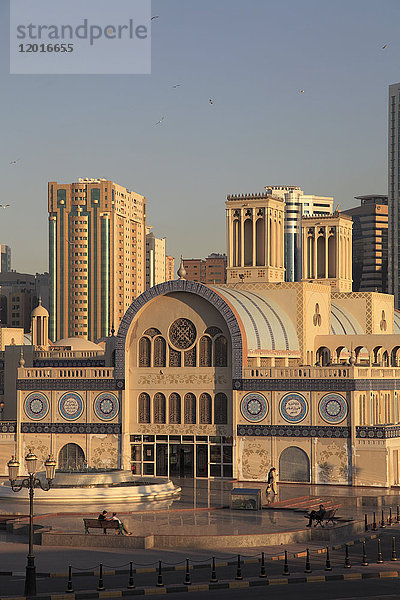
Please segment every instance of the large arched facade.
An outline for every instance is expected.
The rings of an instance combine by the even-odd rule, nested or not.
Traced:
[[[233,439],[234,435],[233,410],[232,371],[241,372],[242,342],[240,327],[232,309],[214,290],[184,280],[158,286],[156,290],[151,290],[146,303],[140,297],[133,304],[129,316],[121,326],[118,336],[117,363],[123,346],[124,371],[120,371],[124,387],[124,410],[125,425],[130,434],[125,440],[123,452],[126,468],[132,468],[134,473],[149,476],[216,478],[233,478]]]
[[[232,375],[239,378],[242,376],[243,358],[243,329],[239,323],[235,314],[232,309],[223,298],[210,288],[199,283],[182,280],[176,280],[163,283],[153,287],[145,292],[133,302],[126,312],[121,322],[118,332],[117,339],[115,374],[115,378],[121,380],[125,380],[125,355],[126,343],[129,330],[135,318],[148,302],[158,297],[179,292],[188,292],[205,300],[218,310],[224,321],[229,332],[231,340],[232,363]]]

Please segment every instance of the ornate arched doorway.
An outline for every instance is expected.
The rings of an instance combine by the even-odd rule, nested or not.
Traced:
[[[299,482],[310,483],[310,465],[308,456],[304,451],[297,447],[288,447],[281,453],[279,461],[279,481],[292,482]]]
[[[82,449],[79,445],[73,443],[69,443],[62,447],[59,453],[58,462],[58,469],[61,471],[83,471],[85,468],[85,457],[84,453]]]

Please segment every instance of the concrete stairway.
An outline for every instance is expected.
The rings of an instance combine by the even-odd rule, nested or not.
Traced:
[[[320,504],[324,505],[325,510],[329,510],[335,508],[339,508],[341,504],[336,504],[330,500],[324,500],[318,497],[303,496],[303,497],[292,498],[287,500],[272,502],[268,504],[263,504],[262,508],[272,510],[289,510],[301,512],[309,512],[312,510],[318,510]]]

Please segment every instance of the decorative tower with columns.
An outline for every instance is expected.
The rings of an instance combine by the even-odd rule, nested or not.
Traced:
[[[49,344],[48,339],[49,313],[42,305],[41,297],[39,299],[39,303],[37,307],[32,311],[31,316],[32,345],[38,347],[47,349]]]
[[[262,193],[228,196],[226,201],[228,258],[227,263],[227,283],[233,283],[242,281],[255,282],[284,282],[284,201],[269,194]]]
[[[329,216],[322,216],[302,217],[302,264],[303,281],[315,281],[332,285],[332,291],[339,292],[352,292],[352,218],[337,212]]]

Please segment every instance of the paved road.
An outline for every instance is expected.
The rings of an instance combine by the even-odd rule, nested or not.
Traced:
[[[360,600],[399,600],[399,582],[396,578],[392,580],[380,580],[356,582],[333,582],[320,584],[316,583],[307,585],[295,584],[271,588],[266,587],[232,590],[220,590],[213,592],[197,592],[189,595],[194,600],[242,600],[248,598],[255,600],[264,600],[268,597],[272,600],[322,600],[352,600],[356,598]],[[181,600],[188,596],[181,593],[168,594],[168,600]]]
[[[384,564],[377,564],[377,539],[367,539],[366,548],[369,565],[361,568],[362,554],[362,547],[360,543],[349,546],[351,569],[344,569],[344,549],[331,550],[330,554],[332,569],[331,573],[324,572],[326,555],[312,550],[310,555],[312,575],[333,575],[345,573],[367,573],[371,574],[387,570],[400,570],[400,562],[391,562],[392,536],[398,536],[397,544],[400,558],[400,529],[396,527],[379,531]],[[341,597],[328,595],[334,590],[357,589],[362,590],[361,596],[374,589],[374,593],[381,589],[400,595],[400,578],[386,580],[372,578],[355,582],[330,581],[325,583],[307,583],[273,586],[273,597],[278,599],[282,593],[288,598],[298,589],[310,599],[317,589],[323,589],[323,595],[328,598]],[[107,590],[126,588],[128,581],[127,566],[122,567],[130,558],[136,562],[141,564],[155,560],[158,551],[152,550],[151,556],[142,551],[142,556],[136,552],[134,557],[121,556],[115,553],[104,554],[104,585]],[[163,583],[167,585],[183,583],[185,575],[183,565],[185,554],[169,554],[160,550],[158,556],[163,559]],[[260,565],[255,556],[261,549],[246,549],[243,558],[245,562],[240,565],[244,580],[259,578]],[[22,572],[20,576],[1,576],[0,581],[1,595],[22,595],[24,585],[24,577]],[[209,555],[198,556],[195,565],[207,565],[202,568],[190,569],[192,583],[209,583],[210,573]],[[63,576],[56,578],[38,578],[38,593],[63,592],[66,588],[66,580]],[[73,579],[74,590],[96,590],[98,583],[98,576],[86,575],[78,575],[79,571],[75,568]],[[239,590],[222,590],[206,592],[208,598],[229,593],[232,598],[239,592],[242,597],[247,594],[265,597],[266,592],[271,595],[272,589],[264,587]],[[229,557],[225,555],[224,562],[235,563],[222,566],[217,565],[217,576],[219,581],[226,580],[233,581],[238,572],[233,553]],[[136,587],[154,587],[157,581],[157,575],[154,571],[147,573],[135,573],[134,578]],[[304,577],[305,563],[305,556],[296,558],[290,552],[289,567],[291,576]],[[267,577],[282,578],[283,561],[271,561],[268,556],[266,563]],[[58,572],[66,572],[68,564],[63,557],[63,549],[53,549],[58,556]],[[110,575],[106,572],[115,567],[121,567],[124,573]],[[170,570],[172,565],[167,564],[181,562],[179,566],[181,570]],[[352,592],[342,597],[360,597]],[[19,568],[23,571],[25,564],[24,559]],[[204,593],[196,592],[196,598],[200,598]],[[97,563],[94,552],[92,566]],[[79,559],[74,563],[74,567],[80,566]],[[276,553],[284,548],[275,548]],[[40,566],[41,571],[44,565],[43,560]],[[169,598],[177,594],[169,593]],[[93,554],[88,550],[87,555]],[[221,557],[216,560],[221,562]]]

